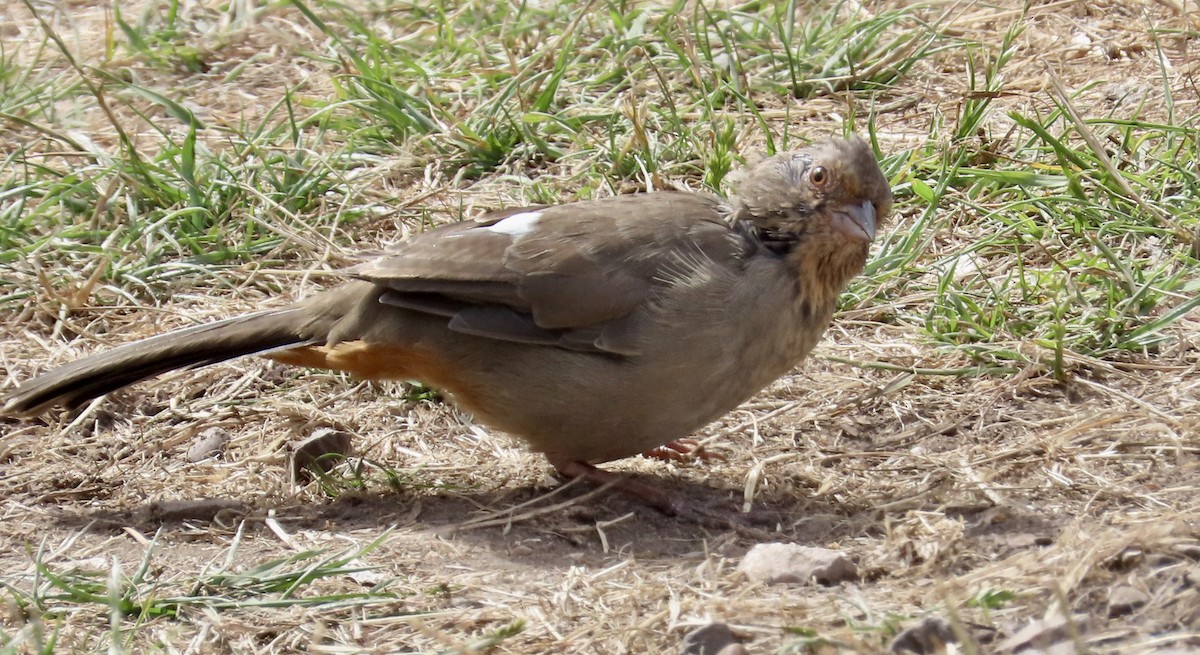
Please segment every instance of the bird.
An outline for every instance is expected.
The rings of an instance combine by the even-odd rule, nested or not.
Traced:
[[[597,464],[668,448],[683,452],[684,438],[730,411],[797,366],[813,349],[832,320],[840,293],[865,266],[871,244],[892,207],[893,194],[871,146],[853,134],[770,156],[741,172],[741,179],[730,197],[680,190],[638,193],[557,205],[535,205],[498,210],[421,232],[344,271],[348,281],[293,304],[167,332],[73,361],[17,386],[0,399],[0,414],[29,417],[59,406],[74,408],[98,396],[166,372],[253,355],[295,366],[343,371],[365,379],[420,381],[439,390],[477,422],[516,437],[544,456],[562,476],[615,487],[669,513],[674,504],[657,490],[602,469]]]

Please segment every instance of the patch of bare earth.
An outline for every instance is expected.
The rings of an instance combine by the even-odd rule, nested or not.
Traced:
[[[191,582],[235,553],[235,569],[313,549],[343,552],[383,538],[361,561],[370,573],[337,576],[301,589],[300,595],[359,593],[386,582],[397,598],[361,608],[284,605],[211,610],[185,605],[178,616],[153,619],[136,630],[132,652],[467,652],[488,635],[520,621],[525,630],[495,645],[496,652],[675,653],[686,631],[714,620],[729,623],[753,652],[878,652],[888,631],[949,607],[985,653],[1013,648],[1003,640],[1064,606],[1078,624],[1075,646],[1102,653],[1196,652],[1200,638],[1200,319],[1190,316],[1175,325],[1171,347],[1127,363],[1073,362],[1080,374],[1061,384],[1039,367],[1001,378],[906,373],[905,368],[952,370],[972,363],[925,342],[913,327],[875,322],[885,309],[848,308],[806,365],[698,435],[723,460],[679,465],[633,458],[607,466],[675,493],[708,514],[752,517],[734,529],[662,516],[621,498],[595,494],[549,512],[538,509],[588,494],[588,489],[561,486],[543,460],[438,402],[405,399],[404,385],[360,383],[334,374],[293,369],[253,360],[174,374],[118,393],[80,413],[32,420],[0,419],[0,571],[11,580],[41,563],[132,574],[147,556],[161,596],[192,593]],[[1162,118],[1161,77],[1169,74],[1180,114],[1195,112],[1196,41],[1164,36],[1160,52],[1149,38],[1151,28],[1183,28],[1186,19],[1160,4],[1051,2],[1032,7],[1002,103],[1041,103],[1051,73],[1069,88],[1100,78],[1088,110],[1107,115],[1118,105],[1147,120]],[[235,269],[211,289],[180,289],[156,311],[63,311],[45,289],[27,306],[0,309],[0,380],[8,385],[79,355],[201,318],[238,313],[312,289],[298,274],[259,272],[248,286]],[[312,32],[291,9],[278,8],[245,25],[217,59],[261,56],[236,88],[222,88],[219,76],[178,76],[206,120],[232,123],[268,104],[274,78],[327,90],[329,71],[295,55]],[[329,498],[315,483],[296,488],[287,480],[287,445],[322,426],[351,432],[359,455],[407,475],[397,489],[372,476],[366,489]],[[785,541],[840,550],[855,559],[863,578],[835,587],[753,585],[734,571],[741,555],[760,541]],[[927,137],[930,117],[963,101],[962,63],[945,59],[897,89],[920,100],[878,120],[884,150]],[[63,651],[101,649],[110,620],[107,607],[93,602],[52,618]],[[959,30],[1001,32],[1019,16],[1019,4],[962,6]],[[232,435],[219,456],[192,463],[185,454],[201,432],[216,425]],[[84,43],[103,29],[105,6],[76,3],[67,12]],[[380,178],[378,194],[415,198],[432,190],[415,175]],[[0,609],[0,625],[16,631],[31,618],[9,599]],[[961,232],[943,234],[931,249],[953,252],[972,236],[965,216]],[[1014,595],[996,608],[962,603],[991,590]],[[396,224],[373,223],[360,243],[374,248]],[[104,142],[103,121],[81,116],[79,129]],[[833,124],[844,103],[831,103],[813,125]],[[37,29],[18,6],[3,9],[26,30]],[[443,199],[471,193],[439,180]],[[1112,601],[1129,587],[1137,592],[1128,608]],[[851,366],[845,360],[886,363],[896,370]],[[887,229],[905,230],[902,214]]]

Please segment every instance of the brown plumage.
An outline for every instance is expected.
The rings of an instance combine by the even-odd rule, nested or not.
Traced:
[[[608,476],[591,465],[648,451],[689,434],[738,405],[799,363],[819,340],[832,315],[838,294],[865,263],[870,241],[893,204],[889,187],[867,144],[856,139],[830,141],[768,159],[746,172],[737,196],[727,201],[702,194],[664,192],[498,212],[426,232],[347,272],[355,280],[288,307],[160,335],[76,361],[25,383],[0,400],[3,413],[30,416],[55,405],[76,406],[92,398],[165,371],[257,354],[295,365],[343,370],[365,378],[421,380],[440,388],[480,422],[515,435],[546,455],[560,471],[602,482]]]

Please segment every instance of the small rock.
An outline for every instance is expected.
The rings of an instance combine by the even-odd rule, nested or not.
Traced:
[[[142,522],[165,523],[173,523],[193,521],[201,521],[212,522],[224,515],[245,515],[245,507],[240,501],[223,498],[199,498],[193,499],[156,501],[142,507],[136,513],[137,519]]]
[[[818,540],[828,535],[835,529],[836,525],[832,519],[826,516],[808,516],[794,523],[794,527],[793,538],[799,541],[813,541]]]
[[[221,427],[213,427],[203,430],[188,448],[186,455],[189,462],[196,463],[208,458],[220,452],[230,439],[229,433]]]
[[[766,543],[755,545],[745,556],[737,568],[753,581],[762,581],[768,584],[789,583],[808,583],[814,580],[820,584],[828,586],[859,578],[856,566],[843,554],[834,550],[802,546],[788,543]]]
[[[533,555],[535,551],[529,546],[523,543],[517,543],[509,548],[509,556],[521,557]]]
[[[1130,586],[1124,585],[1113,588],[1110,592],[1108,603],[1108,617],[1113,618],[1127,615],[1146,604],[1150,599],[1147,593]]]
[[[739,651],[728,649],[742,646],[737,638],[725,623],[711,623],[690,632],[684,637],[682,655],[736,655]]]
[[[292,453],[290,470],[293,483],[301,483],[313,477],[312,469],[328,472],[339,461],[352,453],[352,439],[349,433],[328,428],[322,428],[315,431],[311,436],[296,444]]]
[[[949,622],[940,617],[927,617],[920,622],[900,632],[892,641],[889,647],[889,653],[901,653],[910,652],[919,655],[931,655],[944,652],[947,644],[957,641],[952,627]]]

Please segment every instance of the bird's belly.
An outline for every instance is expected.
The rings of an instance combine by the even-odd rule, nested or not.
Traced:
[[[505,374],[495,376],[494,383],[450,391],[457,405],[471,413],[481,423],[521,438],[534,450],[558,458],[596,463],[630,456],[647,451],[694,432],[739,405],[771,381],[762,382],[751,375],[728,374],[714,381],[710,362],[664,369],[652,361],[635,363],[580,353],[562,352],[535,369],[523,370],[519,362],[504,368]]]

